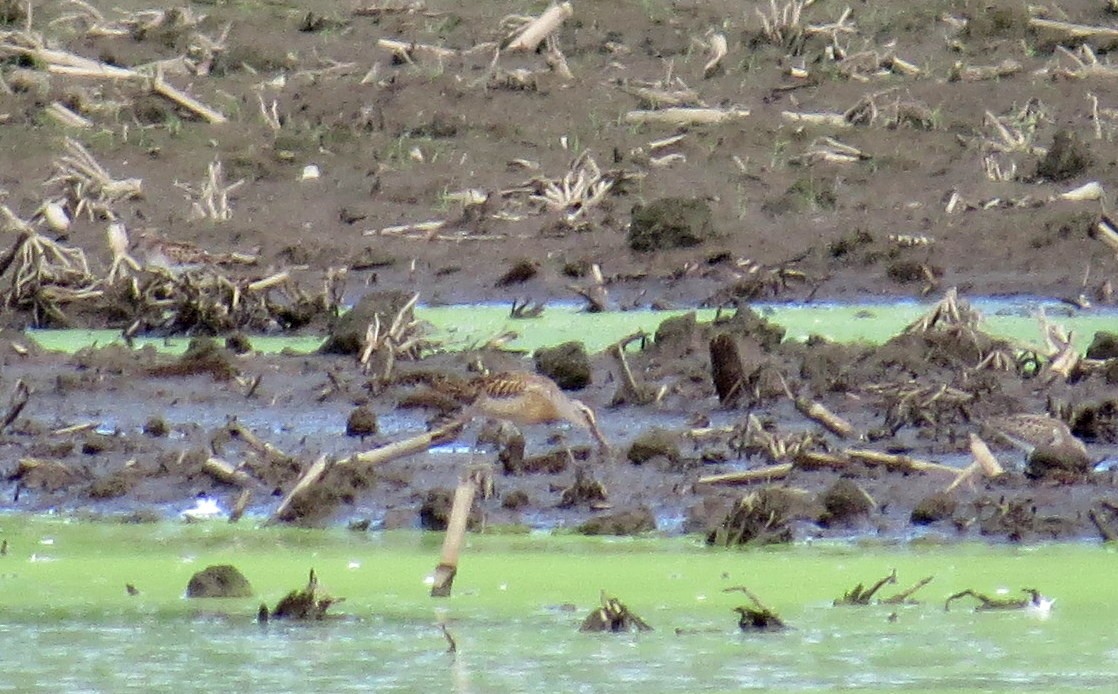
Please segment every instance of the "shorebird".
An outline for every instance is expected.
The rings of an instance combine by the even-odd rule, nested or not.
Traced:
[[[983,422],[983,428],[995,437],[1016,447],[1031,457],[1039,450],[1048,457],[1065,461],[1076,467],[1086,467],[1090,465],[1091,459],[1084,443],[1072,433],[1065,422],[1046,415],[1017,414],[1005,416],[993,417]]]
[[[588,429],[603,449],[609,449],[609,444],[597,425],[596,417],[592,409],[580,401],[569,397],[551,379],[544,376],[525,372],[502,372],[477,378],[470,383],[476,394],[472,403],[463,410],[463,420],[478,416],[507,421],[516,425],[548,424],[564,421],[581,428]]]
[[[254,264],[257,260],[256,256],[238,253],[212,253],[192,244],[165,239],[149,232],[144,232],[138,235],[137,247],[142,265],[146,267],[162,268],[173,273],[200,268],[206,266],[236,264]]]

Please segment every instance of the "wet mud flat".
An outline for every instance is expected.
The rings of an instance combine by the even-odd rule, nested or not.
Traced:
[[[354,355],[239,355],[219,341],[197,340],[182,357],[118,346],[88,348],[72,356],[41,352],[18,333],[4,333],[1,387],[26,404],[9,414],[0,438],[5,508],[38,512],[53,510],[138,519],[174,516],[206,494],[228,512],[242,496],[250,518],[268,519],[317,459],[334,461],[327,473],[285,508],[281,521],[310,525],[346,523],[358,528],[443,527],[457,480],[479,465],[488,466],[493,488],[476,500],[470,527],[576,528],[585,533],[701,532],[717,543],[775,542],[814,537],[875,536],[1038,540],[1110,537],[1118,503],[1115,477],[1104,462],[1118,454],[1117,360],[1097,353],[1063,364],[1059,354],[1026,354],[970,326],[966,301],[951,299],[880,347],[783,342],[783,330],[745,309],[707,324],[690,315],[666,320],[654,334],[623,349],[588,355],[567,344],[558,363],[539,352],[533,362],[561,384],[582,380],[571,392],[593,409],[611,449],[600,451],[585,430],[563,426],[496,427],[479,417],[452,443],[370,467],[349,460],[353,455],[436,428],[464,408],[459,389],[478,374],[532,370],[521,355],[489,349],[398,362],[391,377],[363,370]],[[1044,433],[1027,456],[995,431],[1024,414],[1086,443],[1085,451]],[[984,437],[1000,470],[978,465],[974,437]],[[726,369],[736,370],[731,387],[725,387]]]

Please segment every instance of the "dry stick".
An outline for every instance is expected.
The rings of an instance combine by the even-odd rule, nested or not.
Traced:
[[[608,348],[609,354],[616,359],[621,370],[620,381],[617,392],[612,400],[616,403],[626,403],[638,405],[644,405],[656,399],[655,389],[646,385],[639,383],[634,375],[625,355],[625,348],[632,342],[645,339],[648,335],[642,331],[638,332],[623,338]]]
[[[246,292],[257,292],[264,291],[285,283],[290,279],[290,273],[286,271],[282,271],[265,278],[249,283],[246,287]]]
[[[248,487],[253,483],[253,479],[243,470],[238,470],[234,465],[222,459],[215,457],[210,457],[202,463],[202,470],[216,480],[223,483],[241,487]]]
[[[252,496],[252,489],[244,488],[240,493],[234,503],[229,516],[228,523],[236,523],[242,517]]]
[[[832,412],[822,404],[802,397],[794,396],[782,375],[779,375],[779,379],[786,394],[800,413],[817,422],[833,433],[841,438],[850,438],[854,433],[854,427],[847,421]]]
[[[1077,24],[1055,20],[1032,17],[1029,21],[1029,26],[1033,28],[1051,30],[1062,34],[1069,38],[1078,39],[1099,39],[1110,41],[1118,38],[1118,29],[1100,26]]]
[[[970,479],[979,469],[979,464],[976,460],[966,467],[960,470],[956,477],[948,486],[944,488],[944,493],[950,493],[964,482]]]
[[[23,51],[38,62],[46,63],[48,72],[56,74],[107,79],[150,79],[138,70],[117,67],[62,51],[41,48]],[[196,114],[211,123],[223,123],[227,121],[226,117],[166,83],[163,79],[161,70],[157,70],[155,77],[151,79],[151,91]]]
[[[915,585],[888,598],[881,601],[881,604],[902,604],[908,600],[911,596],[921,588],[929,583],[933,580],[934,576],[929,576],[918,581]]]
[[[766,482],[787,477],[793,469],[793,463],[782,463],[748,471],[710,475],[699,478],[698,484],[749,484],[757,482]]]
[[[863,449],[847,449],[838,454],[807,451],[798,453],[794,462],[796,467],[804,469],[826,468],[841,469],[848,467],[852,462],[860,462],[867,465],[876,465],[900,472],[942,472],[957,475],[958,469],[950,466],[923,461],[904,456]]]
[[[477,484],[472,477],[459,483],[456,489],[441,555],[440,562],[436,567],[430,597],[449,597],[457,570],[458,563],[465,536],[469,514],[477,488]]]
[[[56,429],[49,432],[51,436],[55,436],[68,435],[93,430],[100,426],[100,422],[88,422],[80,424],[72,425]]]
[[[427,450],[434,446],[443,444],[455,440],[466,422],[463,418],[459,418],[435,430],[364,452],[358,453],[337,462],[338,465],[351,464],[359,464],[369,466],[380,465],[390,461]]]
[[[284,498],[269,520],[269,524],[278,521],[288,509],[295,498],[321,480],[333,465],[352,465],[361,464],[370,466],[382,464],[392,460],[427,450],[433,446],[452,441],[456,438],[465,424],[465,420],[460,418],[453,421],[436,430],[365,452],[354,454],[348,458],[330,462],[325,455],[321,456],[303,475],[292,489]],[[270,450],[278,450],[265,444]]]
[[[554,31],[568,18],[573,15],[573,8],[570,2],[563,2],[549,8],[537,18],[528,24],[507,46],[505,50],[533,52],[546,37]]]
[[[321,455],[308,469],[281,502],[266,524],[271,524],[282,519],[294,499],[300,494],[314,485],[323,478],[331,466],[329,458],[325,455]]]
[[[438,60],[447,59],[457,56],[459,51],[433,45],[402,41],[383,38],[377,41],[377,46],[392,52],[402,60],[409,63],[413,62],[414,53],[426,53]]]
[[[624,117],[625,122],[631,124],[701,125],[708,124],[718,124],[732,120],[746,117],[750,115],[750,111],[745,109],[734,109],[724,110],[712,108],[694,108],[677,107],[657,110],[636,110],[627,112]]]
[[[781,112],[781,119],[793,123],[817,126],[824,126],[838,128],[845,128],[852,127],[852,125],[843,113],[804,113],[787,111]]]
[[[46,107],[45,113],[53,118],[61,125],[78,128],[89,128],[93,126],[93,122],[70,109],[60,102],[56,101]]]
[[[969,447],[975,462],[982,471],[983,475],[988,478],[993,478],[999,476],[1004,473],[1004,469],[995,456],[993,455],[985,441],[973,432],[969,434]]]
[[[228,430],[231,435],[241,440],[252,449],[264,455],[272,460],[291,460],[291,457],[280,449],[264,441],[238,423],[234,421],[228,425]]]
[[[864,449],[847,449],[843,452],[853,459],[864,463],[880,465],[889,469],[894,469],[902,471],[933,472],[942,472],[954,475],[958,472],[957,468],[950,466],[911,458],[907,456],[890,454]]]

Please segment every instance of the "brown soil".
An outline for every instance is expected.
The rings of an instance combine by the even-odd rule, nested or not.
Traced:
[[[329,269],[345,268],[347,303],[377,288],[419,291],[424,303],[577,299],[573,284],[596,300],[590,265],[602,268],[606,308],[720,305],[742,301],[937,296],[953,285],[964,295],[1023,293],[1109,304],[1118,260],[1096,229],[1100,204],[1054,198],[1093,179],[1106,185],[1117,160],[1118,91],[1109,75],[1076,77],[1068,50],[1113,48],[1108,37],[1066,38],[1031,21],[1023,1],[853,4],[853,31],[764,34],[759,14],[769,3],[639,1],[578,4],[556,35],[572,77],[548,69],[544,53],[494,54],[517,3],[365,3],[315,3],[313,11],[286,3],[196,3],[188,13],[124,15],[145,5],[93,3],[105,16],[75,18],[62,2],[36,3],[30,26],[54,48],[126,68],[186,55],[191,73],[165,66],[166,80],[229,118],[214,125],[129,81],[48,74],[43,56],[20,51],[24,3],[0,4],[0,203],[26,221],[48,200],[62,201],[74,222],[64,233],[33,221],[42,234],[85,251],[92,276],[105,277],[112,259],[104,234],[111,213],[136,242],[144,232],[219,254],[254,254],[258,263],[219,271],[240,282],[287,270],[306,288],[320,287]],[[771,462],[735,447],[733,434],[679,440],[679,452],[631,463],[627,445],[652,426],[676,432],[707,423],[740,425],[747,408],[788,435],[810,427],[784,395],[779,379],[851,420],[859,433],[897,428],[864,446],[921,457],[962,454],[978,421],[997,414],[1051,412],[1066,419],[1097,415],[1081,432],[1094,459],[1115,455],[1115,368],[1051,380],[1031,371],[974,369],[996,346],[962,341],[948,330],[865,353],[832,346],[770,345],[752,328],[731,328],[751,371],[750,394],[723,408],[711,381],[708,342],[722,327],[687,329],[632,358],[642,382],[668,393],[661,404],[609,406],[620,374],[611,357],[591,357],[592,385],[580,392],[618,446],[608,460],[544,457],[546,429],[528,431],[527,460],[545,472],[499,476],[495,497],[481,501],[481,522],[577,525],[602,512],[687,520],[686,529],[712,530],[741,494],[695,483],[702,474]],[[385,386],[361,374],[351,356],[236,356],[203,350],[186,362],[123,349],[92,350],[72,357],[25,352],[22,337],[0,339],[0,387],[5,398],[20,378],[32,389],[28,403],[0,433],[3,506],[15,509],[83,509],[144,515],[184,507],[203,491],[230,505],[238,490],[202,472],[207,456],[245,463],[254,493],[249,512],[266,514],[319,454],[339,456],[422,430],[436,408],[402,409],[399,403],[438,399],[411,386]],[[1020,474],[959,486],[951,504],[925,504],[943,535],[1023,538],[1099,536],[1089,512],[1107,521],[1115,491],[1109,472],[1027,479]],[[463,454],[437,453],[394,462],[373,472],[335,468],[299,508],[302,522],[370,521],[388,526],[415,526],[430,491],[454,486]],[[796,534],[909,533],[911,510],[951,480],[928,474],[886,472],[857,465],[844,470],[874,502],[867,513],[837,514],[825,494],[792,515]],[[143,195],[79,210],[75,191],[51,180],[67,134],[82,142],[114,179],[141,179]],[[128,328],[117,288],[113,305],[3,302],[0,326],[72,323]],[[682,93],[683,105],[749,109],[749,116],[715,125],[632,125],[625,113],[649,106],[640,88]],[[533,194],[591,159],[614,186],[599,202],[553,210]],[[898,418],[897,405],[868,385],[909,382],[967,392],[967,405]],[[659,236],[659,248],[630,240],[630,220],[644,221],[662,198],[682,196],[688,229]],[[195,219],[191,202],[215,160],[233,189],[228,220]],[[465,375],[468,365],[526,368],[506,354],[440,356],[402,367]],[[1078,0],[1045,5],[1046,19],[1110,26],[1104,2]],[[818,493],[832,491],[840,472],[797,468],[781,484]],[[265,462],[229,432],[228,417],[291,457]],[[45,112],[57,100],[93,123],[88,129],[64,129]],[[572,486],[581,465],[606,488],[607,502],[581,497]],[[348,417],[363,405],[381,420],[361,437],[344,437]],[[417,45],[405,59],[377,44],[382,38],[451,48],[441,60]],[[730,51],[719,67],[703,77],[712,32],[724,33]],[[804,26],[838,21],[841,6],[817,2],[804,13]],[[841,124],[803,125],[784,113],[846,113]],[[826,160],[824,136],[861,151],[851,162]],[[1021,69],[987,80],[975,69],[1009,60]],[[277,325],[325,325],[329,311]],[[391,228],[434,220],[447,222],[435,231]],[[8,292],[13,271],[0,266],[0,291]],[[990,118],[1021,139],[1011,147]],[[650,143],[678,134],[681,141],[658,149]],[[0,235],[0,261],[16,235]],[[309,164],[322,172],[317,179],[299,180]],[[278,130],[261,115],[274,104]],[[822,448],[849,446],[827,434]]]

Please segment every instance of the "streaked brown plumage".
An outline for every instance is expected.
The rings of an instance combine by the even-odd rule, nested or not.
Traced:
[[[991,435],[1020,449],[1030,456],[1038,449],[1042,449],[1051,455],[1086,466],[1090,463],[1090,456],[1083,442],[1072,433],[1064,421],[1045,415],[1023,414],[994,417],[983,422],[983,429]]]
[[[137,248],[144,267],[156,267],[175,272],[197,268],[209,265],[250,264],[257,262],[255,256],[236,253],[213,253],[191,244],[164,239],[150,232],[145,232],[138,235]]]
[[[465,411],[468,416],[482,416],[505,420],[517,425],[542,424],[565,421],[579,427],[588,429],[601,446],[608,448],[609,444],[598,427],[595,414],[592,409],[580,401],[569,397],[550,379],[544,376],[525,372],[503,372],[476,378],[471,384],[476,395],[472,403]]]

